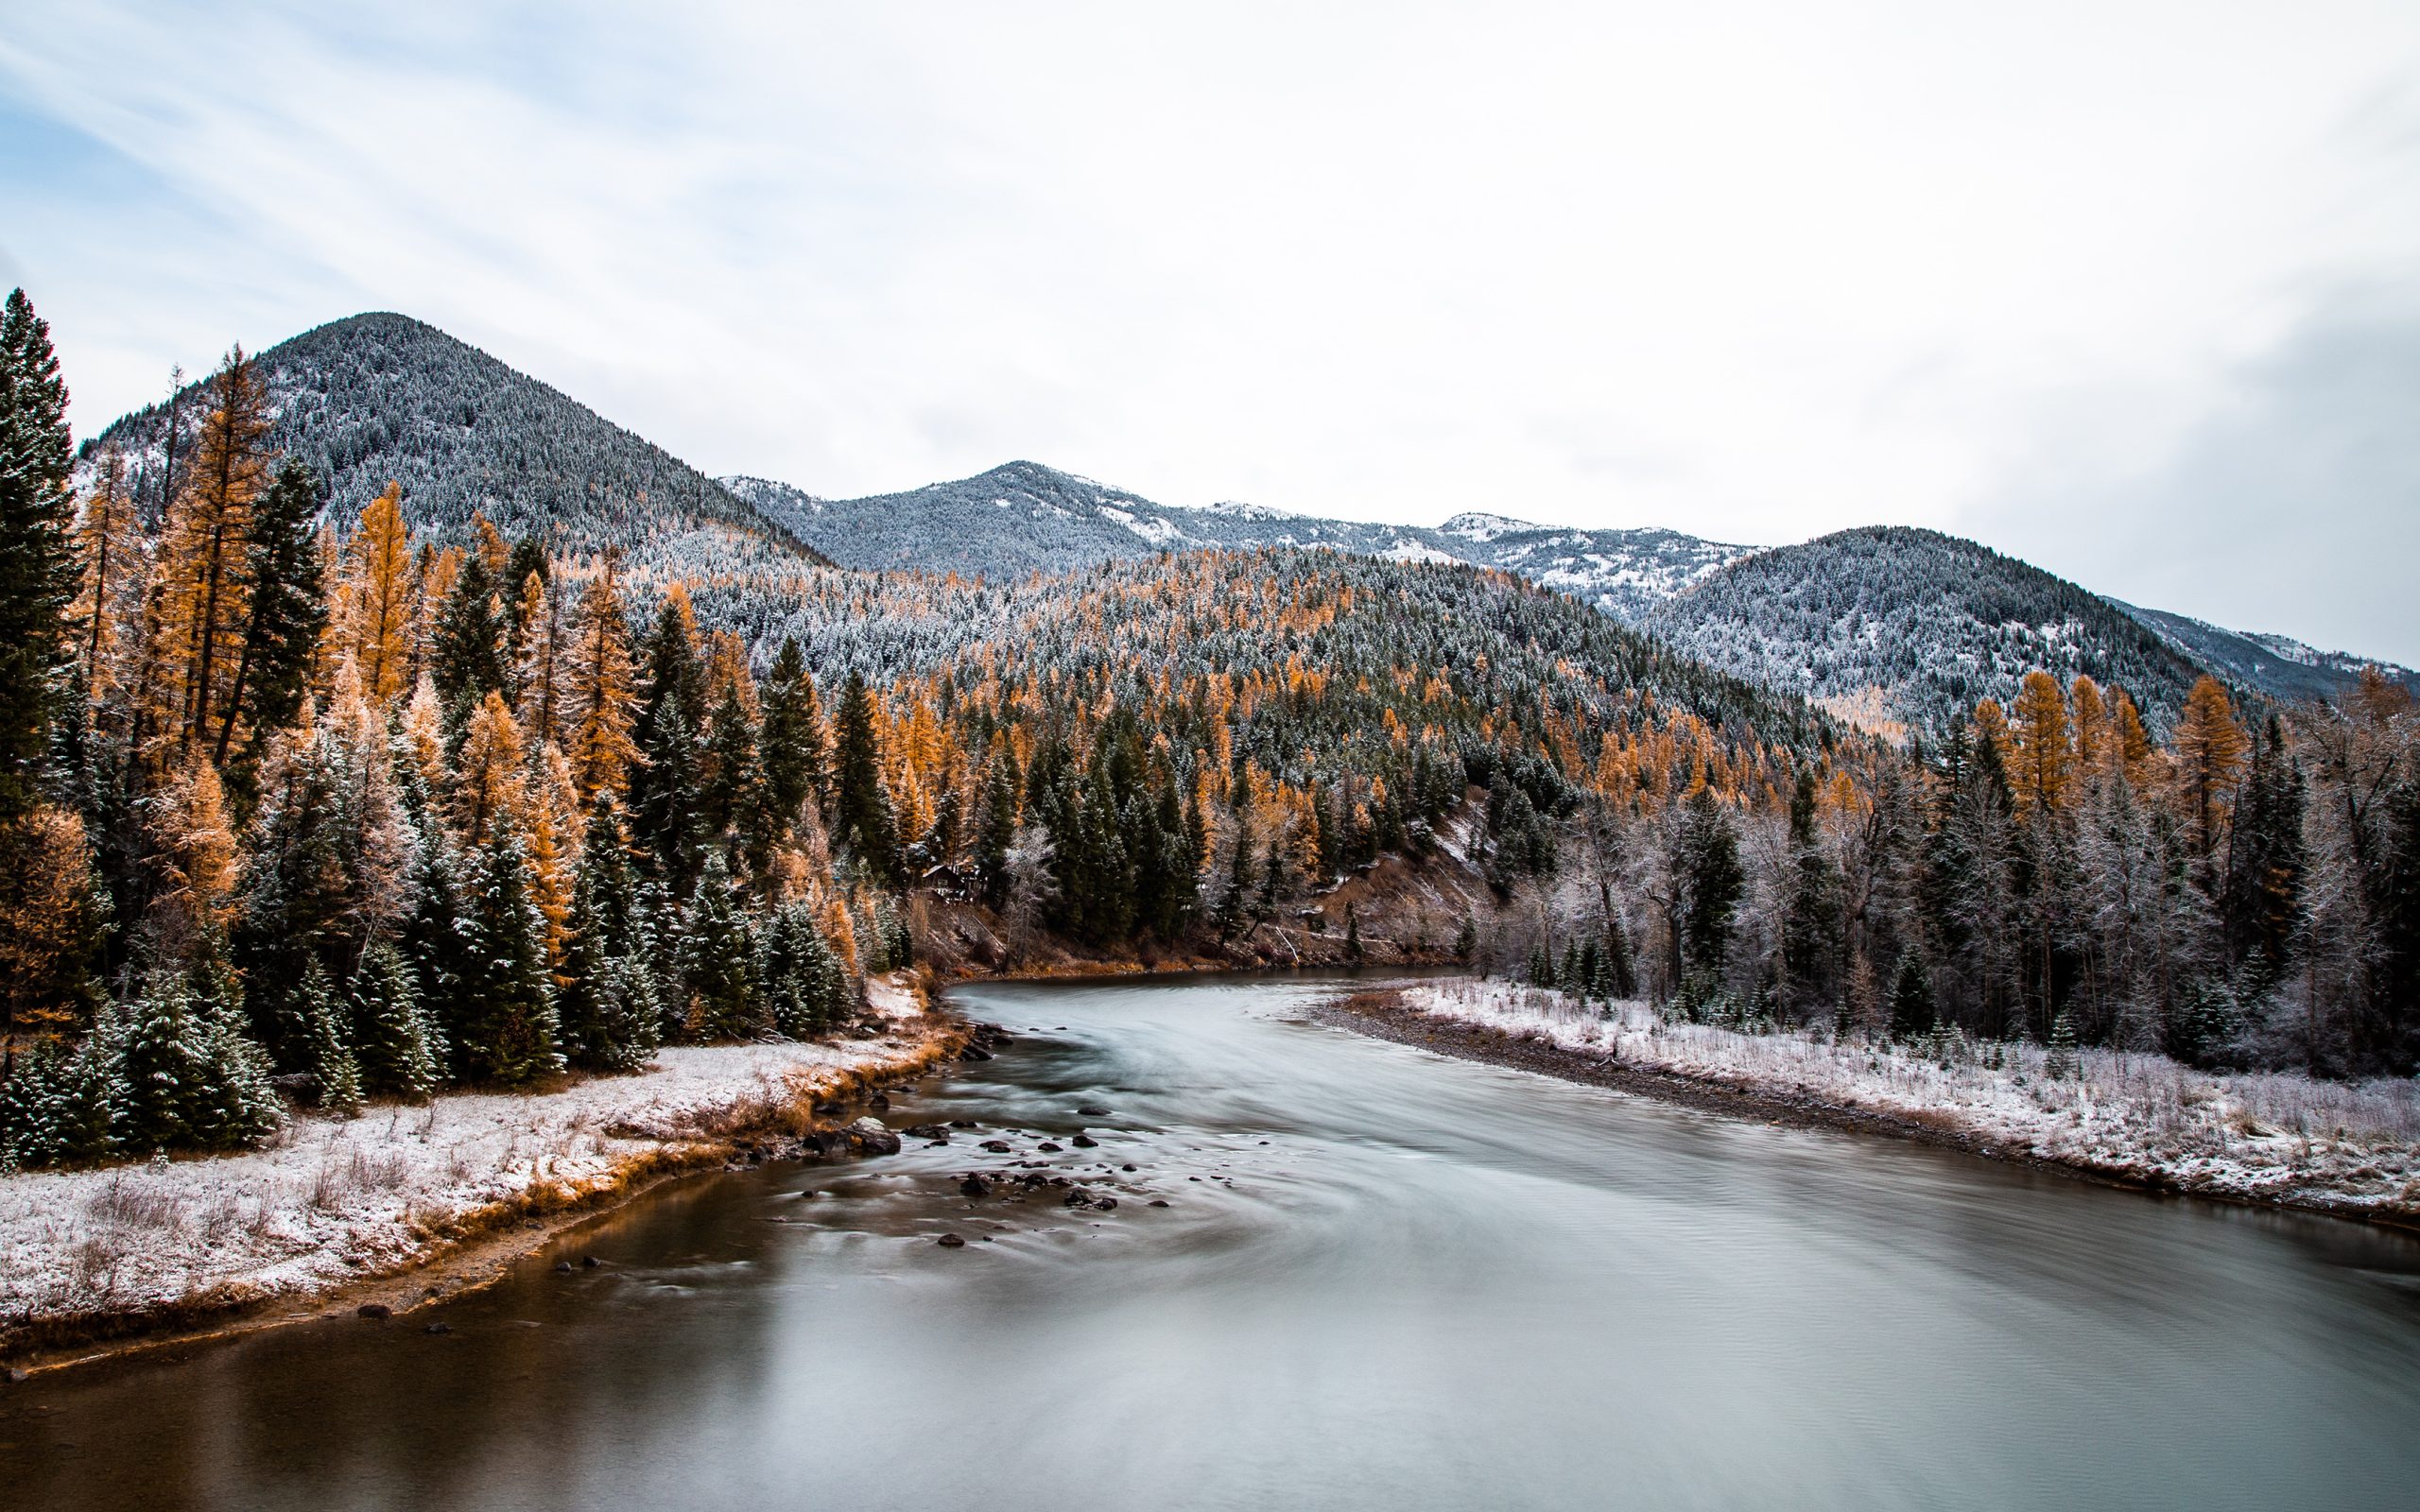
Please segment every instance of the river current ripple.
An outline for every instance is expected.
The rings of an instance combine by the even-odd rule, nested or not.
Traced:
[[[1232,1508],[2380,1507],[2406,1505],[2420,1481],[2420,1244],[2350,1225],[2118,1192],[1867,1136],[1773,1127],[1442,1057],[1304,1022],[1305,1007],[1335,985],[1286,978],[962,988],[958,1004],[1017,1033],[994,1060],[924,1079],[885,1116],[896,1126],[968,1123],[889,1160],[716,1175],[679,1183],[567,1237],[495,1289],[387,1323],[317,1323],[12,1387],[0,1401],[0,1507],[288,1509]],[[971,1172],[1045,1178],[969,1198]]]

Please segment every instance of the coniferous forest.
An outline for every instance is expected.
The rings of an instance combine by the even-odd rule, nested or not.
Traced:
[[[2420,728],[2407,689],[2375,675],[2336,701],[2284,706],[2202,676],[2183,696],[2028,671],[2018,690],[1885,740],[1502,572],[1285,549],[1161,555],[1011,580],[844,572],[777,542],[700,561],[553,530],[542,508],[421,515],[399,485],[356,512],[331,510],[318,462],[274,450],[272,395],[252,358],[231,352],[166,459],[72,442],[59,357],[22,292],[0,325],[0,1159],[22,1168],[247,1145],[272,1134],[297,1102],[329,1108],[640,1070],[662,1045],[846,1033],[869,975],[912,964],[950,920],[979,920],[1003,971],[1037,954],[1252,962],[1314,930],[1336,960],[1461,961],[1701,1022],[2154,1049],[2198,1064],[2406,1075],[2420,1063]],[[1476,900],[1449,910],[1389,878],[1463,874]]]

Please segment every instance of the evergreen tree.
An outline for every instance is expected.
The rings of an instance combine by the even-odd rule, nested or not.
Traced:
[[[1678,931],[1681,961],[1685,975],[1704,979],[1709,988],[1721,973],[1732,935],[1737,908],[1745,887],[1745,874],[1738,858],[1737,835],[1728,816],[1717,802],[1710,788],[1701,783],[1686,806],[1679,830],[1673,868],[1680,886]]]
[[[2307,866],[2304,839],[2305,779],[2285,746],[2282,725],[2273,713],[2261,737],[2255,742],[2238,808],[2230,833],[2222,912],[2231,962],[2251,968],[2255,988],[2275,984],[2288,969],[2300,926],[2301,898]]]
[[[1895,1038],[1910,1039],[1929,1032],[1935,1024],[1936,1011],[1931,987],[1919,951],[1910,949],[1902,951],[1890,992],[1891,1029]]]
[[[297,993],[299,1012],[309,1046],[310,1068],[318,1091],[318,1106],[349,1117],[359,1111],[363,1091],[361,1070],[350,1040],[349,1015],[340,1007],[332,986],[316,959],[308,962]]]
[[[685,916],[680,973],[686,1000],[686,1027],[690,1039],[706,1041],[760,1037],[767,1027],[752,975],[753,951],[738,893],[719,855],[708,859]]]
[[[815,687],[796,638],[785,637],[775,657],[763,693],[763,716],[760,739],[763,780],[761,799],[769,819],[768,827],[777,834],[796,819],[808,799],[818,794],[826,782],[824,743]]]
[[[697,875],[703,853],[698,807],[701,763],[697,728],[677,692],[641,718],[642,764],[631,783],[631,831],[649,857],[655,873],[677,894],[685,894]]]
[[[292,724],[302,706],[307,674],[328,620],[314,527],[320,504],[319,491],[306,469],[289,460],[259,501],[250,523],[248,580],[252,585],[247,621],[224,717],[217,735],[214,760],[226,765],[237,724],[248,726],[254,739]]]
[[[0,310],[0,824],[30,811],[40,792],[52,703],[54,673],[65,658],[66,610],[78,593],[79,574],[70,542],[70,434],[65,416],[67,395],[44,323],[19,288]]]
[[[833,835],[852,851],[876,880],[888,883],[899,880],[900,868],[895,820],[889,794],[881,780],[881,754],[875,734],[872,696],[862,677],[853,671],[847,680],[836,720]]]
[[[1823,847],[1816,824],[1815,783],[1811,770],[1801,769],[1792,796],[1789,832],[1790,853],[1788,901],[1782,921],[1784,998],[1798,1007],[1811,1007],[1830,1000],[1838,990],[1836,964],[1841,947],[1842,927],[1838,876]]]
[[[461,871],[452,847],[431,818],[421,823],[407,885],[410,900],[402,919],[398,947],[411,970],[415,997],[444,1046],[449,1070],[466,1064],[462,1038],[473,1028],[486,964],[474,954],[463,906]]]
[[[446,1054],[441,1031],[422,1007],[412,971],[400,950],[382,941],[367,952],[352,981],[349,993],[352,1040],[363,1091],[371,1094],[398,1096],[416,1103],[429,1098],[442,1081]]]
[[[610,795],[600,795],[583,847],[571,912],[571,936],[557,1001],[563,1042],[573,1065],[599,1072],[634,1071],[649,1063],[661,1040],[663,1009],[656,991],[642,926],[638,882],[631,868],[629,841]]]
[[[699,828],[711,841],[728,847],[729,837],[745,828],[754,835],[749,849],[759,858],[770,851],[771,834],[758,833],[765,776],[759,761],[756,730],[735,683],[726,686],[714,710],[703,751],[702,773],[698,799]]]
[[[14,1064],[9,1076],[0,1079],[0,1166],[32,1169],[101,1160],[112,1153],[112,1112],[121,1100],[116,1042],[122,1032],[115,1009],[106,1009],[83,1043],[71,1049],[61,1039],[43,1040]]]
[[[544,920],[530,891],[525,844],[510,826],[500,825],[473,853],[463,887],[460,926],[473,989],[459,1005],[461,1026],[450,1036],[458,1075],[464,1080],[516,1086],[562,1072],[565,1063],[557,1044]]]
[[[245,1038],[223,1009],[196,1000],[183,981],[170,973],[155,973],[126,1011],[122,1027],[112,1034],[118,1062],[112,1080],[116,1100],[112,1111],[112,1141],[118,1149],[134,1153],[175,1148],[229,1149],[258,1141],[283,1125],[283,1109],[270,1084],[268,1058]]]
[[[1010,855],[1014,844],[1018,819],[1018,784],[1012,754],[1004,748],[995,755],[986,775],[982,813],[976,837],[976,877],[980,898],[995,910],[1006,905],[1010,885]]]
[[[441,609],[432,649],[431,676],[451,727],[458,729],[488,693],[505,691],[504,617],[496,581],[482,554],[469,552]]]

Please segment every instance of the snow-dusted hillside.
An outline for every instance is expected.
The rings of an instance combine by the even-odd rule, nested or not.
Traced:
[[[1234,502],[1200,507],[1164,506],[1119,489],[1028,461],[1015,461],[974,477],[893,494],[845,500],[819,499],[788,485],[745,476],[723,480],[732,491],[845,566],[990,574],[1050,572],[1166,551],[1276,546],[1321,547],[1404,561],[1455,561],[1502,569],[1582,599],[1626,622],[1746,550],[1660,529],[1590,530],[1548,527],[1495,515],[1466,512],[1435,528],[1324,519]]]
[[[2111,603],[2146,626],[2186,656],[2212,669],[2220,678],[2287,702],[2334,697],[2357,683],[2364,665],[2377,664],[2385,675],[2420,693],[2420,673],[2393,663],[2376,663],[2341,652],[2325,652],[2286,636],[2235,631],[2178,613],[2141,608],[2112,599]]]
[[[670,537],[706,537],[683,544],[725,555],[735,546],[770,545],[794,554],[799,546],[720,484],[542,382],[423,322],[396,314],[372,312],[322,325],[259,353],[256,360],[275,415],[268,444],[309,465],[328,490],[331,517],[344,526],[391,481],[401,483],[406,516],[416,527],[454,537],[480,511],[509,534],[534,532],[575,551],[613,544],[663,552]],[[133,466],[139,496],[156,507],[164,475],[170,407],[166,403],[120,418],[83,449],[120,448]],[[207,378],[186,388],[177,399],[180,470],[192,455],[193,435],[212,401]]]
[[[2009,700],[2024,673],[2040,668],[2066,681],[2080,673],[2126,689],[2156,722],[2175,708],[2203,668],[2135,619],[2073,583],[1964,540],[1921,529],[1870,526],[1748,556],[1669,599],[1647,615],[1647,624],[1699,659],[1738,676],[1808,696],[1872,724],[1874,713],[1913,727],[1935,726],[1987,696]]]

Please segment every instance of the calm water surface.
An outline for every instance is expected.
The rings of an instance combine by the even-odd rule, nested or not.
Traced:
[[[12,1508],[979,1508],[2405,1507],[2420,1490],[2420,1246],[2355,1227],[2141,1197],[1878,1140],[1766,1127],[1424,1054],[1299,1022],[1318,983],[1222,980],[1157,985],[997,987],[960,992],[968,1011],[1028,1032],[992,1062],[921,1083],[890,1121],[974,1120],[949,1145],[847,1166],[794,1166],[694,1179],[572,1236],[496,1290],[391,1324],[331,1321],[7,1390],[0,1398],[0,1504]],[[1115,1212],[961,1196],[964,1173],[1030,1160],[1107,1184]],[[605,1263],[563,1277],[551,1263],[588,1253]],[[1098,1147],[1036,1154],[1083,1128]]]

